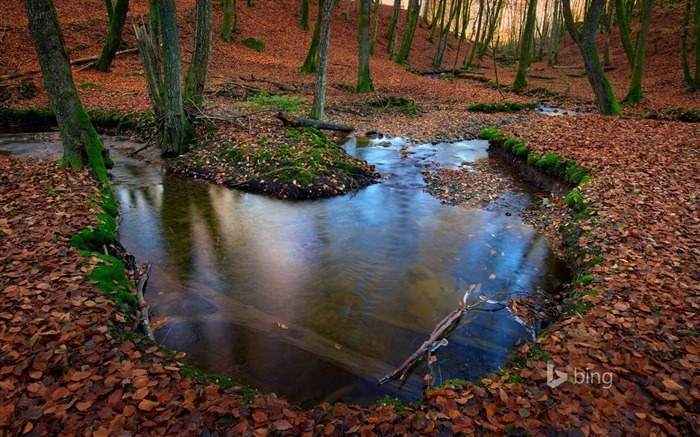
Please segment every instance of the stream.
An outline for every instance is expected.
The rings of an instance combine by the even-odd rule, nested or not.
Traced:
[[[141,145],[103,136],[117,166],[111,171],[114,194],[121,206],[120,241],[142,263],[149,260],[154,264],[146,295],[155,315],[169,319],[156,333],[156,339],[167,347],[188,353],[185,361],[207,372],[224,375],[261,390],[286,397],[290,402],[308,407],[324,401],[369,404],[388,395],[409,401],[420,401],[427,367],[423,359],[404,379],[379,386],[377,380],[400,365],[429,336],[436,323],[457,307],[469,284],[481,284],[481,293],[489,297],[499,293],[527,296],[534,289],[554,291],[565,275],[565,265],[553,255],[543,235],[523,224],[517,213],[533,200],[531,188],[523,186],[508,212],[445,206],[425,192],[421,169],[438,164],[449,169],[487,157],[487,142],[480,140],[406,147],[401,139],[350,138],[342,146],[350,153],[376,165],[383,177],[380,183],[345,196],[311,201],[288,201],[167,175],[153,151],[150,159],[129,156],[128,151]],[[449,338],[449,345],[438,349],[433,369],[437,384],[454,378],[475,379],[502,366],[509,351],[531,338],[531,334],[505,311],[473,311],[466,314]],[[60,156],[61,146],[56,133],[0,135],[0,154]]]

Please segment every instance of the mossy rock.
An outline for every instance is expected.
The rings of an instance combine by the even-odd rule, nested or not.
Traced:
[[[96,282],[95,286],[104,292],[121,306],[126,305],[132,308],[136,306],[137,300],[133,290],[134,285],[128,278],[123,265],[120,260],[114,257],[94,252],[81,252],[81,255],[86,257],[90,256],[99,258],[100,262],[94,265],[91,274],[87,276],[87,279]]]
[[[514,102],[505,100],[506,101],[489,104],[481,102],[470,104],[466,109],[471,112],[494,113],[501,112],[509,113],[516,112],[536,107],[537,103],[533,102],[526,103]]]
[[[263,52],[265,49],[265,41],[261,39],[252,37],[250,37],[245,39],[241,42],[247,47],[253,49],[259,52]]]

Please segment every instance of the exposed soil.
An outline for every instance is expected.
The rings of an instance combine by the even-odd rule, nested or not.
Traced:
[[[643,115],[679,107],[700,111],[700,95],[686,92],[679,64],[681,2],[659,2],[651,31],[645,79],[647,101],[636,107],[622,107],[626,117],[581,116],[549,117],[530,111],[514,114],[483,114],[464,111],[468,103],[502,101],[500,93],[475,79],[435,79],[417,75],[385,59],[386,42],[380,37],[371,65],[376,92],[369,95],[352,94],[342,86],[355,84],[357,54],[354,25],[343,21],[340,7],[333,25],[327,121],[351,125],[361,133],[374,130],[423,142],[472,138],[483,128],[495,126],[526,141],[537,154],[557,153],[591,169],[592,180],[579,189],[589,207],[586,216],[575,218],[561,194],[548,194],[537,209],[524,215],[591,277],[577,281],[569,301],[569,311],[533,344],[518,350],[508,371],[474,382],[453,385],[426,392],[424,403],[409,406],[377,405],[370,407],[324,404],[306,411],[270,395],[253,395],[239,388],[193,381],[178,360],[183,356],[170,354],[134,335],[133,320],[85,279],[97,260],[83,259],[68,245],[70,236],[96,222],[95,210],[85,203],[99,191],[86,173],[60,170],[55,162],[0,159],[0,434],[195,434],[217,432],[238,435],[367,435],[384,434],[441,435],[461,433],[559,435],[700,435],[700,204],[700,130],[698,124],[640,119]],[[222,117],[252,112],[239,83],[311,101],[313,78],[298,72],[312,34],[298,28],[294,0],[258,0],[254,9],[240,3],[240,32],[231,46],[216,40],[209,85],[211,91],[205,111]],[[118,57],[111,73],[73,69],[82,100],[89,108],[136,112],[150,109],[137,54]],[[67,46],[73,59],[98,54],[107,27],[103,2],[96,1],[56,0]],[[543,62],[532,66],[529,88],[545,87],[558,93],[554,102],[570,109],[592,109],[592,92],[581,72],[578,51],[568,39],[559,63],[573,68],[548,69]],[[20,0],[0,3],[0,16],[6,27],[0,38],[0,75],[37,67]],[[443,172],[437,176],[442,188],[434,191],[450,204],[466,203],[486,207],[502,193],[496,170],[485,166],[475,173]],[[233,139],[240,143],[254,142],[280,127],[272,112],[249,115],[238,122],[222,123],[209,139],[213,145]],[[613,33],[611,79],[618,98],[625,95],[629,71],[617,34]],[[427,29],[421,27],[409,62],[417,71],[430,71],[433,46],[426,41]],[[192,45],[193,0],[177,1],[185,60]],[[27,100],[19,97],[20,79],[15,79],[0,107],[49,106],[43,90]],[[420,111],[367,107],[369,101],[388,96],[412,98]],[[132,27],[147,11],[147,1],[133,0],[125,40],[134,48]],[[547,384],[548,364],[573,379],[553,388]],[[266,40],[266,51],[258,54],[238,42],[250,36]],[[515,68],[497,65],[501,83],[510,83]],[[527,102],[543,97],[506,94],[507,100]],[[484,61],[483,76],[494,78],[492,60]],[[297,91],[288,92],[262,79],[294,86]],[[221,10],[215,6],[214,29],[220,28]],[[386,29],[389,9],[382,11],[380,29]],[[451,66],[456,54],[448,49],[445,65]],[[31,76],[40,89],[40,76]],[[601,378],[610,374],[609,386]],[[590,377],[577,384],[580,375]]]

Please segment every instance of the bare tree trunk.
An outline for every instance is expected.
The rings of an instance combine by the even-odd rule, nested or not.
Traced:
[[[304,30],[308,30],[310,29],[309,22],[309,0],[301,0],[301,6],[300,27]]]
[[[129,0],[117,0],[113,10],[107,37],[100,56],[97,61],[95,67],[99,71],[107,72],[110,68],[117,51],[121,42],[122,31],[125,23],[128,9],[128,4]]]
[[[561,20],[560,4],[559,0],[554,0],[554,13],[552,25],[552,37],[550,43],[550,47],[548,57],[548,66],[551,67],[558,63],[558,49],[561,30],[560,26]]]
[[[210,61],[212,48],[212,5],[211,0],[196,0],[194,48],[191,61],[186,78],[183,98],[185,107],[201,107],[202,104],[208,69]]]
[[[369,27],[371,7],[371,0],[360,0],[360,8],[358,26],[358,48],[359,52],[358,67],[358,79],[356,89],[357,92],[371,92],[373,88],[370,71],[369,57],[370,53],[369,32]],[[332,0],[324,0],[327,1],[334,1]]]
[[[58,16],[52,0],[25,0],[25,8],[29,23],[29,28],[42,72],[45,88],[58,123],[63,147],[63,156],[61,160],[61,166],[77,169],[87,166],[91,167],[96,177],[103,182],[108,183],[106,168],[112,164],[103,145],[90,121],[89,117],[83,107],[74,82],[68,56],[65,47],[62,33],[58,21]]]
[[[174,0],[158,0],[159,12],[162,28],[164,78],[164,117],[163,156],[176,156],[187,151],[186,120],[183,107],[180,59],[180,49],[176,13]]]
[[[321,17],[321,23],[319,47],[318,65],[318,69],[316,77],[315,86],[314,100],[310,118],[320,121],[323,121],[326,90],[326,81],[327,69],[330,41],[330,35],[333,7],[335,3],[331,0],[327,0],[323,5],[323,9]]]
[[[570,0],[562,0],[563,11],[566,25],[569,32],[573,39],[579,47],[582,54],[586,73],[595,95],[596,102],[599,112],[605,115],[621,115],[621,111],[610,82],[604,72],[602,67],[595,43],[595,38],[598,26],[605,4],[605,0],[593,0],[586,14],[584,21],[584,31],[582,35],[576,28],[571,11]]]
[[[139,53],[144,71],[144,75],[151,104],[157,119],[161,119],[164,117],[163,98],[162,94],[163,84],[161,67],[156,50],[153,46],[153,38],[148,24],[134,26],[134,31],[139,49]]]
[[[394,0],[393,8],[389,26],[386,35],[387,41],[389,42],[387,45],[387,52],[391,53],[391,42],[394,38],[394,33],[398,31],[398,20],[400,15],[401,9],[401,0]]]

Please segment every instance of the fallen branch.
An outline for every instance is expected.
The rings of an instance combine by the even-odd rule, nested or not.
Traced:
[[[145,334],[151,341],[155,341],[152,329],[150,325],[149,312],[148,305],[145,300],[144,296],[144,292],[151,270],[151,263],[147,263],[145,266],[144,271],[139,277],[137,285],[137,301],[140,313],[140,320],[139,322],[143,328]]]
[[[460,303],[460,307],[447,315],[443,320],[438,323],[427,340],[408,358],[396,369],[379,380],[379,384],[383,384],[395,378],[400,374],[399,379],[403,379],[408,370],[424,355],[430,352],[434,344],[437,340],[455,321],[459,319],[467,308],[466,303],[466,298],[469,294],[476,286],[472,284],[465,294],[465,298]]]
[[[285,126],[296,127],[314,127],[320,129],[337,131],[349,133],[355,130],[353,127],[349,126],[323,122],[300,117],[292,116],[286,113],[278,112],[277,117]]]
[[[0,81],[3,81],[36,74],[41,73],[41,69],[34,69],[22,71],[0,76]],[[93,56],[91,57],[81,58],[70,61],[70,65],[77,65],[96,61],[100,56]],[[124,50],[116,53],[117,55],[137,52],[138,50],[136,47],[131,49]]]

